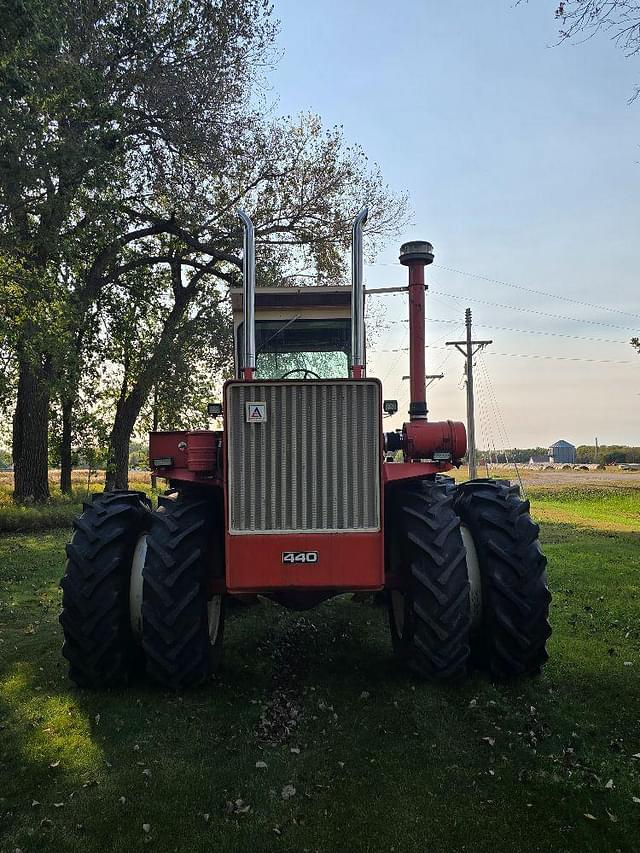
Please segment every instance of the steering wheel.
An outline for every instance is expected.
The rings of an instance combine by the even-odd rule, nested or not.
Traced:
[[[318,379],[322,378],[318,374],[311,370],[304,368],[296,368],[287,372],[279,378],[285,379],[291,376],[292,374],[301,373],[303,374],[302,379],[314,378]]]

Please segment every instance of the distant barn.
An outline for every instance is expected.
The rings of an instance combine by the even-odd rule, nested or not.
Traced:
[[[552,461],[557,464],[562,463],[567,463],[572,464],[576,462],[576,447],[564,440],[559,440],[549,447],[549,456]]]

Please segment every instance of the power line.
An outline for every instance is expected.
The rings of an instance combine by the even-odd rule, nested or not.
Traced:
[[[488,370],[482,352],[479,352],[478,362],[484,374],[491,398],[494,404],[494,409],[497,414],[497,423],[499,430],[501,426],[504,443],[503,453],[508,464],[507,446],[511,446],[502,414]],[[526,496],[524,485],[522,480],[520,474],[516,460],[514,458],[513,462],[516,473],[523,496]]]
[[[475,297],[455,295],[445,291],[428,288],[430,293],[460,302],[461,301],[481,304],[492,307],[496,307],[523,313],[529,313],[560,320],[585,324],[603,326],[616,329],[627,332],[637,332],[637,326],[632,326],[626,327],[601,321],[579,318],[556,314],[522,306],[515,306],[503,303],[497,303]]]
[[[460,275],[485,281],[518,290],[579,305],[593,309],[616,313],[635,318],[640,320],[640,314],[624,311],[624,310],[585,301],[555,293],[544,291],[507,281],[476,273],[461,270],[447,266],[434,263],[432,267]],[[375,266],[396,267],[400,264],[388,263],[374,263],[367,266]]]
[[[524,313],[530,313],[571,322],[575,322],[592,325],[598,325],[625,331],[636,331],[638,327],[623,327],[618,325],[600,321],[570,317],[542,311],[535,309],[501,303],[496,303],[474,297],[462,296],[454,295],[443,291],[435,290],[433,292],[457,301],[474,302],[493,307],[497,307]]]
[[[620,314],[638,319],[640,319],[640,315],[615,308],[598,304],[588,302],[559,294],[548,292],[483,275],[460,270],[446,266],[437,264],[433,264],[434,267],[463,276],[474,278],[507,287],[534,294],[556,299],[594,309]]]
[[[533,353],[503,353],[491,351],[488,353],[493,356],[515,358],[529,358],[547,360],[596,363],[600,364],[627,365],[637,366],[638,362],[629,360],[597,359],[582,357],[562,356]],[[373,350],[378,353],[388,353],[409,352],[407,347],[383,350]],[[445,349],[445,347],[434,344],[428,344],[426,349]]]
[[[598,359],[594,359],[586,357],[556,356],[542,354],[520,353],[501,353],[492,351],[490,354],[494,356],[516,358],[527,358],[548,360],[595,363],[600,364],[625,365],[630,365],[637,366],[637,362],[626,360]]]
[[[592,342],[598,342],[618,344],[628,346],[628,340],[612,339],[606,339],[597,337],[574,335],[567,333],[554,332],[542,330],[524,329],[519,329],[511,327],[505,327],[482,323],[475,324],[481,328],[519,333],[520,334],[531,334],[545,336],[559,337]],[[458,320],[450,319],[437,318],[429,317],[426,322],[455,324],[459,322]],[[394,324],[401,323],[407,323],[408,319],[399,319],[397,320],[385,320],[386,323]]]

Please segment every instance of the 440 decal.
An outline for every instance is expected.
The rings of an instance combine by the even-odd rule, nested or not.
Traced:
[[[317,551],[282,551],[282,563],[310,563],[314,564],[319,562],[319,555]]]

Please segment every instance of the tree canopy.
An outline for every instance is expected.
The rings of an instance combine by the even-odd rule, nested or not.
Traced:
[[[0,64],[0,294],[5,311],[0,321],[0,406],[12,406],[16,499],[46,499],[49,421],[53,412],[56,457],[62,462],[62,488],[69,488],[72,446],[82,428],[102,410],[107,421],[110,485],[126,486],[128,442],[140,418],[149,420],[151,396],[159,402],[151,408],[170,424],[186,422],[200,400],[198,377],[223,378],[230,359],[230,318],[225,296],[227,286],[238,281],[240,236],[236,207],[245,207],[255,221],[262,283],[279,283],[283,276],[310,271],[319,278],[342,278],[351,219],[365,199],[371,209],[369,233],[375,240],[402,226],[407,198],[392,193],[360,147],[347,144],[340,128],[325,129],[317,115],[279,118],[262,109],[264,74],[274,60],[277,25],[265,0],[99,0],[90,3],[65,0],[2,0],[3,58]]]

